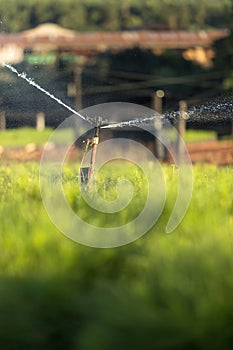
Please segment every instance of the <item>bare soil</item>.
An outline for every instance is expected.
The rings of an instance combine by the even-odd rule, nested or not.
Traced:
[[[209,141],[205,142],[200,142],[190,143],[186,145],[190,154],[191,159],[193,163],[207,163],[219,165],[226,165],[233,164],[233,141]],[[40,147],[33,146],[27,145],[26,147],[14,148],[6,148],[0,150],[0,158],[2,163],[7,163],[11,161],[16,162],[40,161],[44,148],[40,146]],[[76,161],[80,161],[82,156],[82,151],[74,147],[71,147],[67,155],[66,160],[71,162]],[[59,149],[50,149],[50,158],[55,160],[59,158]]]

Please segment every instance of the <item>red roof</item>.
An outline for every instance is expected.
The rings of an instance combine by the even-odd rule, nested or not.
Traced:
[[[206,47],[210,47],[214,41],[227,37],[229,34],[229,30],[195,31],[174,31],[170,30],[162,31],[145,30],[129,31],[107,32],[77,32],[62,28],[54,24],[43,24],[34,29],[16,34],[0,34],[0,47],[2,48],[6,45],[13,44],[24,49],[31,49],[37,51],[64,51],[75,52],[81,54],[93,54],[105,51],[115,51],[128,49],[136,47],[143,49],[159,50],[170,49],[185,49],[198,46]]]

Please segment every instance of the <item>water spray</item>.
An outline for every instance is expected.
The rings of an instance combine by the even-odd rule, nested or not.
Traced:
[[[47,95],[48,96],[64,107],[68,110],[72,112],[74,114],[78,116],[82,119],[87,121],[91,123],[91,121],[75,110],[66,104],[61,100],[49,92],[38,84],[31,78],[27,77],[27,74],[24,72],[20,73],[16,68],[8,64],[4,63],[2,63],[3,66],[9,69],[19,77],[28,82],[28,83]]]
[[[166,120],[175,121],[179,118],[179,112],[175,111],[164,113],[160,115],[151,115],[126,121],[109,123],[108,121],[103,121],[102,117],[92,118],[83,115],[71,107],[42,87],[32,79],[28,77],[25,72],[20,72],[10,64],[2,63],[2,66],[7,68],[19,77],[45,94],[52,99],[83,120],[94,126],[93,134],[91,138],[86,140],[85,155],[84,153],[83,161],[88,151],[90,151],[90,158],[89,163],[86,167],[81,165],[80,172],[81,184],[90,186],[93,181],[93,178],[97,147],[99,143],[99,139],[100,129],[110,128],[138,127],[152,123],[159,118],[162,123],[166,121]],[[220,112],[224,111],[224,116],[221,116],[221,120],[228,119],[232,120],[232,115],[231,111],[233,106],[232,97],[226,98],[221,101],[212,103],[208,103],[204,105],[191,107],[187,112],[187,118],[197,122],[203,119],[203,115],[205,112],[205,119],[209,121],[217,120]],[[216,116],[212,116],[214,112]]]
[[[25,72],[20,72],[14,67],[9,64],[2,63],[3,66],[9,69],[14,73],[20,78],[24,80],[51,98],[71,112],[79,117],[84,120],[95,126],[94,129],[92,138],[86,140],[86,144],[85,153],[83,159],[85,158],[85,154],[91,149],[89,165],[84,167],[82,165],[80,169],[80,175],[82,185],[89,185],[93,182],[93,178],[95,162],[97,148],[99,141],[100,126],[103,125],[103,121],[101,117],[93,119],[84,116],[66,104],[61,100],[42,87],[31,78],[28,77]]]

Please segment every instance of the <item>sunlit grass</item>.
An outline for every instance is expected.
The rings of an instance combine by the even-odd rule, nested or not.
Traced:
[[[190,142],[195,142],[204,141],[215,140],[217,139],[217,135],[215,131],[192,130],[186,130],[184,138],[185,142],[189,143]]]
[[[38,131],[34,128],[29,128],[23,127],[25,128],[12,129],[8,129],[4,131],[0,132],[0,145],[4,147],[24,146],[27,144],[32,143],[36,145],[41,145],[47,142],[53,131],[53,128],[46,128],[42,131]],[[187,130],[183,139],[187,142],[194,142],[201,141],[212,140],[216,139],[216,133],[213,131],[203,131]],[[70,129],[63,129],[61,130],[57,130],[54,140],[58,143],[66,143],[72,140],[74,130]]]
[[[37,145],[41,145],[46,143],[49,139],[53,131],[53,128],[46,128],[42,131],[38,131],[34,128],[28,128],[23,128],[13,129],[9,129],[0,132],[0,145],[4,147],[24,146],[30,143]],[[72,140],[73,134],[72,129],[64,129],[60,130],[57,130],[54,140],[58,143],[66,143]]]
[[[38,163],[28,163],[27,165],[21,164],[15,164],[10,166],[2,165],[0,172],[0,193],[1,197],[0,206],[1,232],[0,238],[1,242],[0,247],[4,250],[4,254],[0,256],[0,265],[14,265],[14,271],[22,273],[24,264],[19,267],[16,260],[12,259],[9,261],[3,257],[8,249],[4,249],[10,240],[14,248],[10,254],[16,257],[18,253],[25,258],[25,268],[35,264],[35,257],[30,251],[32,245],[36,249],[36,242],[40,242],[36,256],[40,255],[42,251],[50,249],[51,245],[57,245],[57,252],[62,251],[66,245],[74,252],[83,248],[69,241],[59,234],[57,229],[52,225],[42,204],[40,195]],[[187,214],[183,221],[169,239],[163,232],[168,218],[173,206],[176,197],[178,172],[171,166],[164,166],[163,170],[167,186],[167,199],[164,212],[158,223],[147,235],[145,241],[150,240],[155,242],[162,241],[175,243],[181,236],[191,244],[197,239],[203,240],[214,239],[229,237],[233,231],[232,221],[233,209],[233,188],[232,179],[233,171],[232,167],[220,168],[202,165],[194,167],[194,187],[191,204]],[[74,210],[78,208],[86,212],[86,217],[94,213],[80,196],[78,184],[78,165],[69,165],[64,168],[63,184],[67,199]],[[134,185],[135,194],[134,204],[130,210],[137,212],[141,209],[145,200],[145,189],[147,185],[143,176],[134,168],[129,169],[125,168],[122,173],[123,178],[127,176]],[[116,184],[120,176],[119,164],[111,178],[111,168],[100,174],[97,184],[101,195],[107,200],[112,199],[116,196]],[[119,215],[111,215],[111,222],[113,226],[119,224]],[[104,227],[108,220],[107,215],[101,214],[100,224]],[[57,254],[48,255],[50,260],[56,261]],[[37,260],[38,266],[45,263],[44,259]],[[24,255],[25,246],[29,248],[29,255]],[[145,239],[140,239],[142,244]],[[8,268],[4,271],[8,273]]]
[[[156,225],[143,237],[130,245],[113,249],[97,249],[85,247],[71,241],[60,233],[50,220],[42,204],[39,189],[38,163],[26,164],[2,165],[0,171],[0,271],[1,275],[0,294],[0,308],[1,336],[3,348],[7,349],[6,333],[13,334],[19,345],[23,348],[27,344],[31,348],[44,348],[55,349],[59,348],[57,340],[68,349],[100,349],[96,344],[102,344],[101,349],[133,349],[150,348],[152,344],[156,344],[156,349],[231,349],[233,310],[232,296],[233,290],[233,194],[233,167],[220,168],[213,166],[194,166],[194,187],[191,204],[185,217],[179,227],[170,236],[164,233],[176,196],[178,170],[170,166],[162,166],[167,185],[167,199],[163,214]],[[91,211],[85,203],[81,201],[77,183],[78,165],[65,165],[63,179],[64,191],[75,212],[85,211],[87,220]],[[136,213],[144,199],[144,179],[137,170],[124,168],[122,172],[124,176],[128,174],[130,180],[136,184],[137,198],[133,209]],[[106,187],[101,188],[102,194],[107,197],[106,190],[114,191],[115,182],[108,179],[117,176],[113,167],[101,173],[98,182],[99,188],[106,183]],[[99,221],[103,227],[108,225],[107,215],[102,215]],[[112,225],[119,225],[119,217],[112,215]],[[61,329],[66,331],[61,338]]]

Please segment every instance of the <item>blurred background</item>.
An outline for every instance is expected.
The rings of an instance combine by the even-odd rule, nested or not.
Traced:
[[[179,100],[185,100],[188,105],[201,105],[231,91],[233,86],[232,67],[232,2],[228,0],[196,1],[188,0],[166,1],[147,1],[143,2],[135,0],[119,1],[109,0],[105,2],[100,0],[76,1],[35,1],[11,0],[6,5],[4,1],[0,1],[1,22],[0,27],[0,62],[12,63],[21,71],[25,72],[48,90],[70,105],[79,110],[95,104],[113,101],[133,102],[164,111],[179,110]],[[47,126],[55,127],[71,113],[15,76],[5,68],[0,69],[0,87],[1,91],[0,106],[1,113],[5,113],[6,127],[31,126],[36,125],[36,114],[44,113]],[[230,122],[225,120],[226,128],[214,126],[220,136],[231,132]],[[205,123],[204,115],[198,123],[189,122],[190,126],[197,128],[209,128]],[[162,106],[156,94],[157,90],[163,90]],[[212,115],[213,123],[217,117]]]

